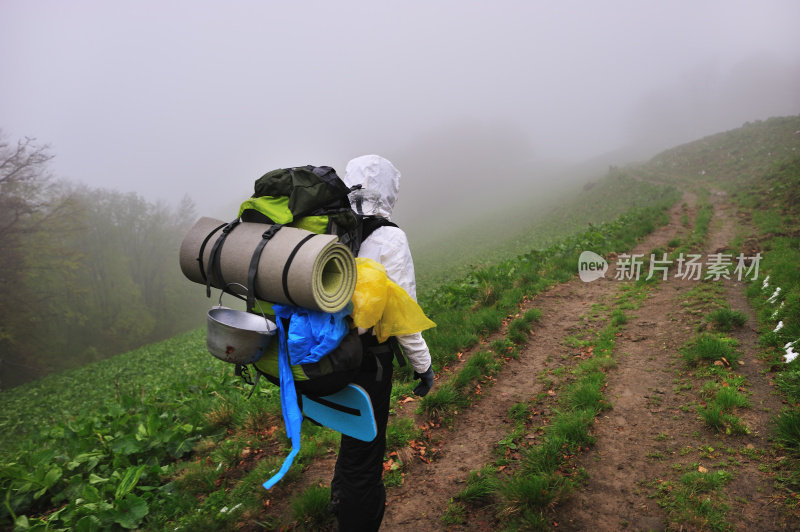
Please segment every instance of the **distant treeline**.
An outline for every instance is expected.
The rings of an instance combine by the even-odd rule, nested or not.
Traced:
[[[187,197],[175,207],[147,202],[136,194],[96,189],[55,181],[48,175],[49,149],[28,138],[12,144],[0,138],[0,334],[0,389],[5,389],[62,369],[79,366],[164,338],[198,325],[198,310],[205,293],[181,277],[177,256],[180,240],[196,217],[192,201]]]

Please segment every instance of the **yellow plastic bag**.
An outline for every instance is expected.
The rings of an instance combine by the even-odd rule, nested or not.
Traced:
[[[434,322],[427,318],[421,308],[402,288],[387,277],[383,266],[372,259],[356,257],[357,281],[352,301],[354,306],[352,316],[355,326],[365,328],[373,327],[379,342],[383,342],[391,336],[412,334],[437,326]]]

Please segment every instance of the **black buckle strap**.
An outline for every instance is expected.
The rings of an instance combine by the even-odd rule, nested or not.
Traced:
[[[251,258],[248,272],[247,291],[247,310],[249,311],[254,308],[255,300],[255,280],[261,255],[264,248],[272,237],[284,226],[281,224],[274,224],[262,234],[262,239],[256,247]]]
[[[257,373],[250,392],[247,397],[249,400],[257,388],[258,386],[259,381],[261,377],[262,373],[256,368]]]
[[[381,362],[380,357],[376,356],[375,359],[376,368],[376,372],[375,381],[381,381],[383,378],[383,365]],[[391,359],[389,359],[389,363],[391,366]]]
[[[240,219],[237,218],[226,225],[222,230],[222,234],[218,237],[213,246],[209,258],[209,271],[206,279],[207,297],[211,297],[211,289],[212,281],[216,281],[219,286],[223,287],[224,292],[226,285],[223,278],[220,265],[221,250],[227,237],[234,228],[240,223]]]
[[[298,306],[289,293],[288,284],[288,280],[289,268],[300,248],[308,241],[317,235],[313,233],[303,238],[294,248],[287,259],[282,272],[282,285],[284,293],[288,301],[295,306]]]
[[[393,336],[388,339],[388,342],[397,361],[399,367],[404,367],[406,364],[406,358],[402,348],[397,338]]]
[[[206,246],[212,236],[219,230],[228,224],[224,223],[218,226],[209,233],[204,239],[199,250],[199,254],[196,260],[199,262],[199,266],[201,277],[205,283],[207,281],[206,273],[204,266],[203,258]]]
[[[369,332],[361,336],[364,346],[364,351],[376,357],[380,355],[390,355],[390,360],[395,357],[399,367],[404,367],[407,362],[404,354],[397,338],[393,336],[388,338],[386,342],[378,344],[376,337]]]
[[[243,379],[246,384],[251,385],[255,385],[251,377],[249,369],[246,365],[242,364],[235,364],[235,375]]]
[[[235,375],[241,378],[244,382],[252,387],[249,394],[248,393],[247,399],[250,399],[257,387],[262,374],[261,371],[254,367],[256,371],[256,377],[254,381],[252,378],[248,366],[241,364],[235,364]]]

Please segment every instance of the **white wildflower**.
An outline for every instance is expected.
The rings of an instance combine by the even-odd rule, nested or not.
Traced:
[[[792,362],[798,355],[798,353],[794,351],[792,346],[792,342],[790,342],[785,345],[786,354],[782,357],[784,358],[786,363]]]
[[[771,303],[775,303],[777,298],[781,291],[781,287],[776,287],[776,288],[772,295],[767,301],[767,302]]]

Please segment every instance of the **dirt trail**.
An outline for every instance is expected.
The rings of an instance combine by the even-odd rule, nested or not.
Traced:
[[[436,530],[442,527],[439,520],[446,510],[449,498],[462,489],[468,472],[477,469],[491,461],[494,447],[509,431],[509,426],[505,420],[508,409],[516,403],[529,400],[540,391],[546,390],[537,379],[538,372],[550,364],[549,359],[558,360],[573,350],[563,346],[563,341],[579,323],[578,318],[588,310],[590,305],[613,291],[613,281],[602,279],[585,286],[580,281],[565,283],[532,300],[530,306],[542,310],[542,316],[537,326],[535,340],[521,350],[519,360],[510,360],[496,376],[496,385],[485,388],[479,402],[457,417],[452,430],[443,429],[436,435],[441,442],[437,459],[429,464],[416,462],[406,474],[404,486],[389,491],[384,527],[387,530]],[[588,297],[584,296],[584,291],[592,294]]]
[[[586,486],[558,509],[554,518],[563,530],[615,530],[628,527],[632,530],[662,530],[666,523],[663,513],[654,500],[649,497],[645,483],[663,476],[664,464],[652,458],[658,453],[662,455],[682,446],[691,432],[691,424],[679,409],[682,400],[673,389],[672,375],[678,363],[674,353],[694,333],[694,327],[682,316],[678,301],[694,285],[692,281],[670,279],[660,284],[632,315],[615,346],[617,367],[609,373],[607,392],[614,408],[599,418],[593,431],[598,443],[580,461],[589,476]],[[650,247],[663,246],[670,239],[682,235],[672,222],[669,230],[648,240]]]
[[[595,303],[608,302],[619,288],[620,282],[613,279],[613,264],[606,277],[588,284],[576,279],[557,286],[534,298],[527,306],[542,310],[542,317],[535,327],[535,337],[521,352],[520,359],[508,362],[497,376],[495,385],[484,390],[482,399],[468,411],[458,416],[453,429],[443,433],[437,459],[430,464],[415,462],[408,472],[403,487],[390,490],[383,528],[387,530],[436,530],[444,528],[439,519],[445,512],[449,499],[461,489],[468,472],[492,461],[494,447],[509,431],[509,426],[505,420],[508,409],[516,403],[529,400],[538,393],[546,389],[537,378],[538,372],[549,367],[562,364],[562,354],[568,361],[575,350],[564,343],[565,339],[584,325],[582,318]],[[654,247],[663,246],[683,230],[679,222],[682,211],[678,205],[670,212],[670,225],[657,229],[631,252],[647,254]],[[475,530],[480,529],[481,523],[472,523],[468,529]]]
[[[764,362],[757,358],[758,346],[757,319],[747,301],[743,284],[733,279],[723,281],[727,301],[731,308],[742,312],[749,318],[745,326],[734,330],[728,335],[738,341],[740,349],[743,354],[738,372],[747,378],[750,408],[742,411],[741,417],[752,433],[741,443],[766,452],[769,448],[770,419],[781,410],[783,403],[773,387],[771,374],[762,372],[766,368]],[[739,530],[800,530],[800,523],[787,522],[775,499],[774,479],[760,470],[766,460],[780,460],[765,453],[766,459],[744,459],[741,467],[728,487],[728,492],[733,499],[742,498],[749,500],[749,504],[737,511],[738,519],[734,522]],[[714,204],[716,217],[722,221],[722,229],[715,233],[720,240],[712,240],[711,249],[728,252],[726,247],[736,235],[738,222],[735,209],[725,203],[724,195],[716,195]],[[752,229],[742,228],[741,233],[751,233],[745,236],[754,236]]]
[[[693,328],[669,311],[677,292],[687,290],[690,282],[682,282],[679,287],[656,290],[634,313],[635,319],[629,321],[615,347],[617,367],[609,373],[607,394],[614,408],[599,418],[593,431],[598,443],[580,460],[590,476],[587,485],[558,510],[555,520],[566,530],[615,530],[627,524],[633,530],[663,529],[665,521],[661,511],[644,488],[645,483],[663,475],[664,464],[652,459],[655,453],[668,453],[670,449],[681,448],[691,432],[691,425],[678,408],[681,400],[673,390],[672,374],[676,364],[674,353],[693,332]],[[658,440],[660,434],[667,435],[665,440]]]
[[[780,407],[780,401],[773,395],[767,379],[760,372],[763,364],[755,358],[756,346],[755,319],[744,296],[742,283],[722,281],[731,307],[749,314],[749,324],[730,335],[739,341],[743,355],[738,372],[747,377],[752,408],[742,411],[742,418],[753,433],[747,436],[727,436],[709,431],[693,408],[685,408],[697,397],[688,394],[687,385],[696,390],[703,384],[687,374],[677,350],[694,335],[701,322],[682,305],[686,294],[698,282],[672,279],[660,285],[634,314],[616,348],[618,367],[610,373],[608,389],[614,409],[600,418],[595,428],[597,444],[581,461],[589,476],[588,484],[557,510],[555,519],[563,530],[665,530],[668,526],[665,513],[653,497],[656,483],[676,476],[675,470],[691,471],[698,463],[709,470],[727,466],[734,475],[726,489],[731,507],[726,519],[738,530],[787,530],[788,525],[772,499],[772,480],[759,469],[760,461],[741,450],[766,451],[769,415]],[[706,246],[706,253],[723,252],[736,234],[731,210],[721,195],[713,195],[714,216]]]

